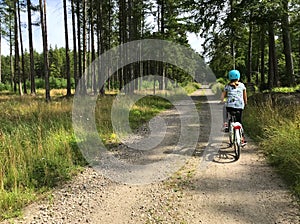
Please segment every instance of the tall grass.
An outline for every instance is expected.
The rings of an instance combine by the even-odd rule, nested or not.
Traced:
[[[74,133],[72,127],[72,99],[53,97],[51,102],[47,103],[40,97],[5,95],[0,95],[0,112],[1,110],[0,122],[0,220],[20,214],[22,208],[27,204],[35,200],[51,188],[69,179],[79,170],[87,164],[81,153],[76,143]],[[156,96],[152,96],[143,98],[136,103],[130,112],[130,123],[134,129],[161,111],[171,106],[168,101]],[[109,144],[115,140],[110,118],[111,106],[115,96],[100,96],[97,102],[96,118],[99,135],[105,144]],[[59,91],[58,95],[62,95]]]
[[[246,132],[255,140],[259,143],[260,148],[265,154],[267,159],[278,171],[286,181],[298,197],[300,198],[300,138],[299,132],[300,124],[300,105],[291,103],[291,104],[278,103],[269,97],[255,96],[249,99],[249,104],[245,111],[244,120]]]
[[[34,99],[28,96],[20,97],[11,96],[7,99],[1,97],[0,109],[1,113],[0,120],[1,125],[0,130],[0,198],[0,218],[4,218],[15,214],[17,210],[35,198],[35,192],[40,192],[54,186],[61,181],[69,178],[78,165],[83,165],[84,161],[81,157],[76,146],[71,125],[71,102],[67,100],[55,101],[49,104],[38,98]]]

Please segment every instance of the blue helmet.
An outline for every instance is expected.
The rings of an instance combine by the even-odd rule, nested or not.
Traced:
[[[231,72],[230,70],[228,74],[229,80],[235,80],[240,79],[240,72],[237,70],[231,70]]]

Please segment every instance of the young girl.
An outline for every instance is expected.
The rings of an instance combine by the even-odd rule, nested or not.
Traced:
[[[221,102],[224,102],[225,98],[227,98],[227,101],[225,102],[224,113],[224,128],[228,127],[227,120],[227,114],[231,111],[237,111],[238,113],[236,114],[237,122],[240,122],[242,125],[242,113],[246,104],[247,104],[247,97],[246,88],[244,84],[239,81],[240,79],[240,72],[237,70],[232,70],[228,73],[228,77],[230,81],[225,87],[224,90],[221,95]]]

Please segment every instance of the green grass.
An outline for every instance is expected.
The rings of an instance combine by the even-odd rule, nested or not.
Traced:
[[[49,104],[47,104],[38,97],[34,98],[27,96],[22,97],[16,96],[1,96],[0,110],[2,114],[0,118],[1,127],[0,128],[0,181],[0,219],[16,215],[18,210],[28,203],[36,198],[35,193],[43,191],[55,186],[61,181],[69,179],[78,166],[85,164],[83,159],[80,156],[79,150],[76,146],[71,124],[71,101],[66,100],[54,101]]]
[[[51,103],[46,103],[41,94],[35,97],[27,96],[22,97],[6,93],[0,96],[0,112],[1,110],[0,122],[0,220],[20,215],[22,208],[33,201],[38,199],[41,195],[46,194],[52,188],[63,182],[68,180],[86,165],[87,165],[77,145],[72,127],[72,99],[53,97]],[[149,96],[137,101],[130,111],[130,116],[129,120],[132,128],[138,127],[141,123],[149,120],[158,113],[163,110],[171,107],[170,102],[158,96]],[[111,106],[114,99],[113,95],[100,96],[97,101],[96,118],[99,135],[104,143],[108,145],[116,142],[116,137],[112,128],[110,119]]]
[[[130,111],[130,117],[129,121],[132,129],[135,129],[139,127],[141,122],[144,123],[148,121],[153,117],[163,110],[172,108],[172,104],[167,100],[161,97],[157,96],[147,96],[141,100],[137,101]]]
[[[265,154],[267,159],[271,165],[273,165],[286,181],[296,195],[300,198],[300,137],[299,133],[300,123],[300,106],[296,104],[285,105],[272,102],[267,98],[264,99],[259,96],[255,96],[250,98],[248,107],[247,107],[243,116],[246,131],[253,139],[259,143],[260,148]]]
[[[272,89],[272,92],[283,93],[288,93],[297,92],[295,91],[300,90],[300,85],[298,85],[294,87],[276,87]],[[269,92],[267,89],[265,92]]]
[[[192,93],[201,87],[201,84],[194,82],[190,83],[192,82],[190,82],[185,85],[183,87],[186,92],[186,93],[190,94]]]

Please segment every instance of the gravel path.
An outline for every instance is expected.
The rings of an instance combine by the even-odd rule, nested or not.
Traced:
[[[209,89],[203,89],[194,93],[192,97],[196,100],[204,102],[199,113],[200,121],[200,136],[196,151],[186,159],[184,165],[169,178],[163,181],[153,183],[136,185],[116,183],[90,167],[86,169],[71,181],[56,189],[46,198],[27,207],[22,218],[3,222],[1,223],[45,223],[49,224],[70,223],[116,224],[135,223],[179,223],[232,224],[236,223],[243,224],[275,224],[284,223],[295,224],[300,223],[299,206],[289,192],[286,186],[276,174],[272,168],[268,166],[255,145],[249,140],[247,145],[243,150],[239,161],[234,161],[230,151],[227,147],[227,138],[220,130],[219,118],[221,117],[221,107],[214,98]],[[167,111],[160,116],[169,119],[167,123],[172,127],[166,131],[169,135],[160,145],[160,150],[144,151],[133,150],[122,145],[111,152],[119,158],[135,163],[143,164],[162,159],[176,140],[179,130],[175,130],[179,118],[174,111]],[[147,133],[147,127],[143,127],[141,131]]]

